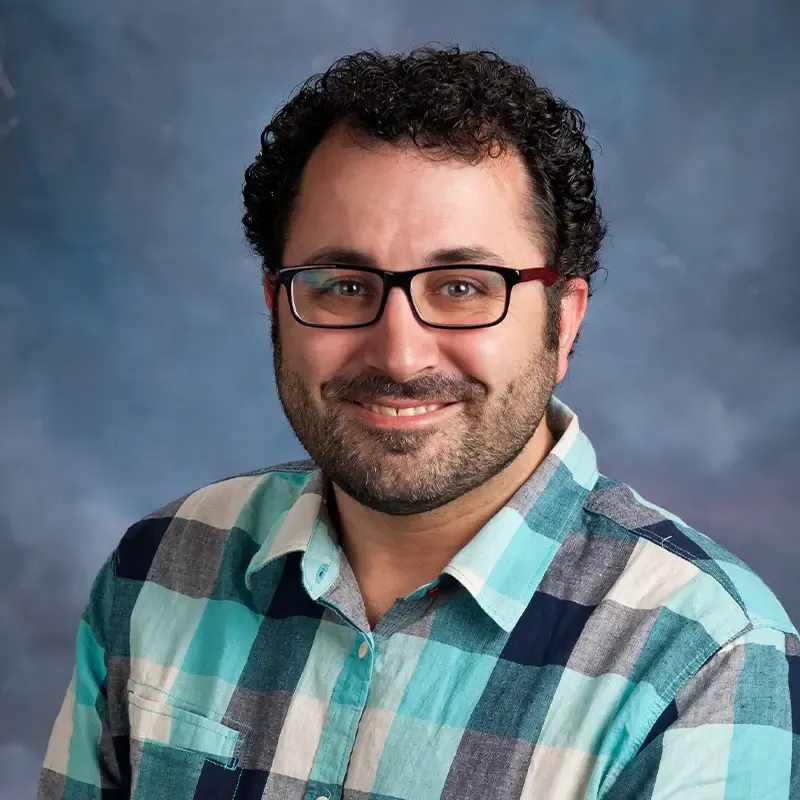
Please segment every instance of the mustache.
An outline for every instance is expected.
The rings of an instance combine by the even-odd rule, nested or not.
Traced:
[[[488,389],[482,382],[468,376],[447,375],[440,373],[420,376],[408,382],[400,383],[383,374],[370,373],[356,376],[336,376],[321,387],[321,395],[328,400],[365,401],[378,397],[402,400],[417,400],[422,403],[451,402],[478,400],[486,396]]]

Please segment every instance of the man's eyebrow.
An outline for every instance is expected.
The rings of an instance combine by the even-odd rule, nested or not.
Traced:
[[[424,266],[437,266],[464,263],[504,264],[505,260],[498,254],[485,247],[474,245],[440,249],[429,254],[425,261]],[[378,267],[377,261],[365,251],[354,248],[326,247],[316,251],[303,262],[307,265],[332,264],[341,264],[351,266]],[[403,265],[391,265],[396,269]]]
[[[426,265],[432,266],[462,263],[494,263],[501,264],[505,263],[505,258],[487,248],[480,246],[464,246],[437,250],[430,254],[426,261]]]
[[[327,247],[316,251],[302,262],[306,265],[333,264],[341,264],[351,266],[375,267],[376,264],[373,258],[367,253],[358,249],[335,247]]]

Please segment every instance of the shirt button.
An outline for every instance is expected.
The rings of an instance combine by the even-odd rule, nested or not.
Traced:
[[[369,651],[368,643],[363,641],[359,648],[358,653],[358,657],[361,659],[365,658]]]

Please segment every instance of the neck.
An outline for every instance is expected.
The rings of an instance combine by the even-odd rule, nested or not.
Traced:
[[[520,455],[500,473],[485,483],[443,507],[417,515],[393,516],[374,511],[359,504],[337,486],[333,486],[340,542],[356,578],[364,601],[368,620],[372,628],[398,598],[403,597],[434,580],[454,557],[508,501],[550,452],[555,442],[545,417]]]

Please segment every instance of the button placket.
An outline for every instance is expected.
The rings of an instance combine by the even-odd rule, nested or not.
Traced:
[[[309,788],[306,800],[318,800],[320,789],[334,786],[333,797],[341,800],[339,789],[345,782],[361,718],[365,708],[372,680],[374,664],[371,638],[369,633],[359,630],[351,643],[348,656],[336,681],[330,706],[312,768],[311,777],[316,786]]]

